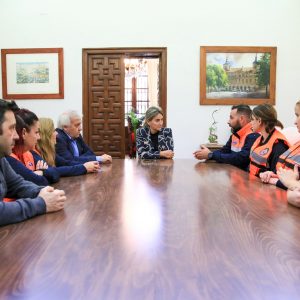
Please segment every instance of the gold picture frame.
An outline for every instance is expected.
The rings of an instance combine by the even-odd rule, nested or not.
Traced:
[[[275,104],[276,70],[276,61],[277,47],[216,46],[200,46],[200,105],[235,105],[240,104],[257,105],[263,103]]]

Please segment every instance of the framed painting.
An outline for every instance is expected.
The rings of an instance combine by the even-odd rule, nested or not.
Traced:
[[[276,61],[277,47],[217,46],[200,46],[200,105],[233,105],[240,104],[257,105],[263,103],[275,104],[276,70]]]
[[[29,48],[27,49],[2,49],[1,52],[2,74],[2,93],[4,99],[60,99],[64,98],[64,78],[63,55],[63,48]]]

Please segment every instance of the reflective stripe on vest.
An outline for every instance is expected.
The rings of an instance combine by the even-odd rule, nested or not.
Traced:
[[[276,166],[277,171],[280,167],[289,169],[293,169],[296,164],[299,165],[300,165],[300,142],[297,143],[291,147],[279,157],[278,162]]]
[[[262,156],[260,156],[265,154],[262,154],[261,155],[259,154],[255,152],[251,153],[251,161],[257,163],[255,164],[266,165],[267,163],[268,159],[268,155],[267,157]]]
[[[238,137],[234,134],[232,134],[231,147],[231,151],[236,152],[240,152],[244,146],[245,142],[246,139],[249,134],[253,133],[252,129],[251,128],[251,123],[249,123],[242,128],[236,133],[239,137]]]
[[[242,148],[237,147],[233,147],[231,144],[231,151],[236,152],[240,152]]]
[[[270,155],[271,155],[274,144],[279,140],[281,140],[285,142],[285,144],[289,146],[289,144],[285,136],[277,130],[275,129],[272,135],[267,143],[263,145],[259,145],[261,141],[262,137],[258,137],[255,141],[251,149],[250,154],[250,165],[249,170],[250,174],[257,175],[258,175],[260,170],[268,167],[268,160]]]

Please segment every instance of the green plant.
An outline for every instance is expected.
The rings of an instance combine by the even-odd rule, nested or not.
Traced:
[[[134,133],[134,137],[135,135],[136,131],[139,127],[141,123],[141,121],[137,116],[133,110],[129,113],[129,119],[130,117],[132,128]]]
[[[208,139],[210,143],[218,143],[217,128],[216,123],[217,125],[217,123],[214,117],[214,113],[215,113],[220,109],[217,109],[212,112],[212,116],[213,122],[209,128],[209,135]]]

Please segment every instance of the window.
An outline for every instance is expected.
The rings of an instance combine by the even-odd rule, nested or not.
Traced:
[[[131,111],[134,111],[138,117],[142,117],[145,113],[149,106],[148,80],[148,75],[141,75],[136,77],[125,77],[125,126],[127,126],[127,118]]]
[[[146,111],[150,106],[154,105],[158,105],[158,97],[159,63],[159,59],[155,58],[150,58],[146,59],[140,58],[135,58],[131,59],[124,59],[125,67],[125,126],[128,126],[127,118],[131,111],[134,111],[139,118],[143,117]]]

